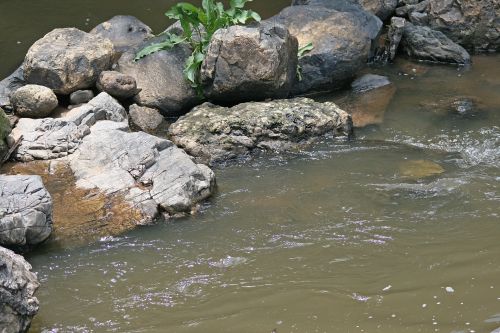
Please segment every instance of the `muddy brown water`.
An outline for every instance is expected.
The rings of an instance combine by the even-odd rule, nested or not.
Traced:
[[[68,244],[63,247],[49,242],[28,256],[43,285],[37,294],[42,306],[29,332],[272,332],[448,332],[491,332],[500,327],[500,96],[500,56],[474,56],[472,68],[434,66],[400,60],[388,67],[370,68],[370,72],[387,74],[398,88],[381,124],[357,130],[355,139],[349,142],[326,138],[309,149],[294,154],[265,156],[217,170],[219,190],[198,215],[168,223],[139,228],[119,236],[106,237],[87,245]],[[163,18],[158,18],[169,2],[80,1],[1,1],[1,30],[2,74],[22,57],[26,44],[15,44],[15,40],[30,41],[56,25],[76,25],[82,27],[90,16],[92,24],[118,12],[135,14],[156,28],[162,27]],[[449,106],[452,101],[465,98],[473,102],[472,109],[462,114]],[[254,1],[255,6],[275,6],[275,2]],[[13,42],[16,50],[5,50],[5,45]],[[338,96],[333,95],[321,98],[335,100]]]

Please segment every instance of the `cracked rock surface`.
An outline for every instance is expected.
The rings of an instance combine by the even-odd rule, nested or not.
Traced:
[[[205,103],[197,107],[170,126],[169,130],[172,141],[193,156],[200,162],[212,164],[250,154],[255,150],[269,150],[280,151],[294,149],[326,133],[337,133],[350,134],[352,130],[352,121],[350,115],[331,102],[319,103],[307,98],[297,98],[288,100],[278,100],[267,102],[254,102],[240,104],[230,108],[216,106],[209,103]]]
[[[39,176],[11,175],[0,175],[0,245],[11,247],[21,247],[27,245],[34,245],[42,242],[48,238],[52,230],[52,198],[44,186],[42,180]]]

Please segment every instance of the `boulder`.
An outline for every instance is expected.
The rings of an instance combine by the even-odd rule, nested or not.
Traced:
[[[267,98],[286,98],[289,94],[296,77],[298,44],[296,38],[291,35],[285,27],[275,24],[265,23],[250,27],[242,26],[232,26],[225,29],[220,29],[214,34],[208,47],[207,54],[203,62],[201,70],[201,80],[205,87],[205,95],[212,100],[224,103],[235,103],[254,100],[263,100]]]
[[[332,103],[318,103],[308,98],[297,98],[288,100],[278,100],[267,102],[252,102],[240,104],[230,108],[217,106],[210,103],[205,103],[195,108],[170,126],[169,131],[172,141],[199,161],[205,163],[213,164],[246,155],[259,150],[269,150],[282,151],[296,148],[326,133],[339,133],[350,134],[352,129],[351,117],[345,112]]]
[[[428,27],[414,25],[406,21],[402,42],[402,50],[410,57],[415,59],[442,62],[461,64],[466,64],[470,63],[470,56],[465,49],[448,38],[441,32],[433,30]]]
[[[17,116],[29,118],[41,118],[48,117],[58,104],[58,99],[52,90],[46,87],[32,84],[28,84],[16,90],[11,96],[11,103]]]
[[[38,299],[34,295],[39,287],[39,283],[36,275],[31,271],[32,267],[23,257],[7,249],[0,247],[0,330],[4,333],[24,333],[28,331],[32,319],[38,311],[39,307]]]
[[[388,55],[387,60],[392,61],[394,60],[401,40],[404,33],[405,19],[398,17],[391,17],[391,23],[388,30],[388,38],[389,42],[388,51]]]
[[[64,28],[51,31],[31,46],[26,56],[23,69],[26,82],[46,86],[58,94],[69,94],[77,90],[89,88],[94,85],[101,71],[109,69],[115,52],[111,41],[102,37],[84,32],[75,28]]]
[[[70,103],[73,105],[77,105],[89,102],[90,100],[94,98],[94,94],[92,90],[79,90],[70,94]]]
[[[130,98],[136,95],[140,90],[138,90],[135,78],[129,75],[127,75],[114,71],[103,71],[100,75],[97,84],[97,88],[101,91],[103,91],[118,99],[125,99]]]
[[[134,16],[117,15],[111,18],[111,19],[100,24],[90,31],[90,33],[110,40],[113,44],[116,51],[120,54],[136,46],[141,43],[146,39],[152,37],[152,29]]]
[[[129,107],[129,117],[130,123],[132,128],[136,128],[142,131],[149,133],[154,133],[161,128],[166,128],[166,122],[163,116],[159,112],[158,110],[146,107],[142,107],[134,104]]]
[[[135,78],[138,87],[141,91],[134,96],[134,100],[137,104],[154,108],[159,109],[164,116],[176,116],[184,113],[195,105],[199,103],[199,99],[196,92],[187,81],[184,76],[184,69],[186,61],[192,52],[189,46],[185,44],[178,45],[171,49],[167,50],[163,50],[147,56],[137,61],[133,61],[138,51],[151,44],[163,41],[162,37],[158,37],[149,40],[141,44],[136,48],[128,51],[123,54],[118,62],[117,71]]]
[[[398,3],[398,0],[293,0],[291,5],[309,5],[324,6],[324,7],[341,11],[347,11],[352,8],[359,8],[360,5],[364,10],[369,12],[377,16],[382,20],[385,20],[391,16],[395,9]]]
[[[423,13],[414,11],[408,15],[409,19],[410,22],[415,25],[420,25],[424,26],[428,25],[429,22],[427,13]]]
[[[10,135],[11,141],[16,141],[21,139],[19,146],[13,155],[15,159],[26,162],[39,159],[44,160],[53,159],[63,157],[74,152],[81,142],[82,138],[90,133],[90,126],[94,125],[98,120],[111,120],[119,122],[126,122],[127,116],[125,109],[119,103],[106,93],[101,93],[87,104],[77,107],[66,113],[64,117],[60,118],[51,118],[37,119],[21,118]]]
[[[396,9],[395,13],[397,16],[406,17],[406,18],[410,17],[412,13],[422,13],[426,11],[429,5],[429,0],[423,0],[423,1],[415,3],[416,4],[407,4]]]
[[[10,102],[10,95],[16,90],[21,87],[25,85],[23,67],[21,66],[9,76],[1,81],[0,82],[0,107],[7,109],[12,109]]]
[[[10,247],[21,247],[39,244],[45,240],[50,236],[52,229],[52,200],[50,195],[43,185],[42,180],[39,176],[11,175],[0,175],[0,245]]]
[[[211,195],[215,186],[215,177],[213,172],[204,165],[195,164],[185,152],[175,146],[172,142],[141,132],[130,133],[125,131],[126,127],[119,128],[115,122],[101,121],[92,127],[92,133],[85,138],[79,148],[70,158],[70,166],[77,180],[77,187],[88,189],[96,188],[107,194],[113,194],[120,193],[135,207],[142,211],[146,220],[151,221],[161,212],[165,212],[169,215],[175,215],[179,213],[189,213],[197,203]]]
[[[429,0],[429,5],[426,10],[428,17],[428,23],[431,28],[442,32],[452,40],[469,50],[476,52],[496,52],[500,51],[500,6],[498,0]]]
[[[341,88],[349,84],[358,71],[364,67],[370,55],[372,41],[378,37],[382,23],[378,18],[360,9],[352,11],[342,12],[319,6],[294,6],[286,8],[270,20],[282,24],[287,27],[291,34],[297,38],[300,47],[312,42],[314,49],[299,59],[302,80],[297,80],[292,90],[294,94],[298,94],[313,90],[331,90]]]

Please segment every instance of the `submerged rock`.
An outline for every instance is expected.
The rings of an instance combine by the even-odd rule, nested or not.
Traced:
[[[28,84],[16,90],[11,96],[11,103],[17,116],[29,118],[43,118],[49,116],[53,110],[58,106],[58,99],[52,90],[46,87],[38,85]]]
[[[225,29],[220,29],[214,34],[208,47],[207,55],[204,59],[200,74],[202,82],[206,87],[205,94],[209,99],[225,103],[235,103],[254,100],[263,100],[267,98],[286,98],[289,94],[296,77],[298,44],[296,38],[291,35],[285,27],[274,24],[264,23],[257,26],[248,27],[242,26],[232,26]]]
[[[429,177],[441,174],[446,171],[438,164],[434,162],[427,160],[410,160],[400,163],[399,169],[400,175],[404,178],[412,178],[416,179]]]
[[[340,133],[349,135],[352,130],[352,124],[351,117],[345,112],[332,103],[318,103],[306,98],[298,98],[289,100],[278,100],[266,102],[243,103],[230,108],[216,106],[209,103],[196,107],[189,113],[170,126],[169,131],[173,142],[185,150],[199,161],[212,164],[252,153],[257,150],[265,150],[282,151],[296,148],[303,144],[307,143],[316,137],[329,133],[335,134]]]
[[[22,257],[7,249],[0,247],[0,330],[5,333],[24,333],[28,331],[32,319],[38,311],[39,307],[38,299],[34,295],[39,287],[39,283],[35,274],[31,272],[32,266]]]
[[[31,46],[26,55],[24,65],[24,79],[29,83],[42,85],[50,88],[59,94],[69,94],[77,90],[89,88],[94,85],[101,71],[109,69],[115,52],[112,43],[107,39],[95,35],[89,34],[75,28],[54,29]]]
[[[11,94],[16,90],[25,85],[24,77],[23,66],[18,67],[11,75],[1,81],[0,82],[0,107],[7,109],[11,109],[10,98]]]
[[[155,133],[159,129],[166,126],[166,122],[162,115],[160,114],[158,110],[146,107],[142,107],[135,104],[130,106],[129,111],[130,122],[132,126],[142,131],[149,133]]]
[[[10,175],[0,175],[0,246],[21,247],[39,244],[48,238],[52,230],[52,200],[50,195],[45,188],[40,176]]]
[[[115,71],[103,71],[100,75],[97,84],[97,88],[101,91],[103,91],[118,99],[125,99],[130,98],[134,96],[140,91],[137,87],[136,80],[132,76],[123,74]]]
[[[462,64],[466,64],[470,63],[470,56],[465,49],[451,40],[442,33],[423,26],[417,26],[407,22],[404,29],[404,33],[402,41],[402,48],[405,53],[412,58],[423,60]]]

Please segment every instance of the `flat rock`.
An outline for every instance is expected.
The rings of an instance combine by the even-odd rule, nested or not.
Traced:
[[[440,165],[434,162],[427,160],[411,160],[400,163],[399,169],[400,175],[404,178],[410,178],[417,179],[429,177],[438,175],[444,173],[445,171]]]
[[[34,295],[39,287],[39,283],[36,275],[31,271],[32,267],[23,257],[7,249],[0,246],[0,327],[4,333],[24,333],[28,331],[32,319],[38,311],[39,307],[38,299]]]
[[[49,116],[53,110],[58,106],[58,99],[52,90],[46,87],[32,84],[28,84],[16,90],[11,96],[11,103],[17,116],[29,118],[43,118]]]
[[[115,53],[112,42],[102,37],[84,32],[75,28],[54,29],[34,43],[27,52],[24,63],[24,77],[27,83],[42,85],[50,88],[58,94],[69,94],[77,90],[89,88],[94,85],[101,71],[107,70],[111,65]]]
[[[172,141],[200,161],[211,164],[217,163],[247,155],[258,150],[265,150],[282,151],[297,148],[317,137],[327,133],[339,133],[350,134],[352,130],[351,117],[333,103],[318,103],[306,98],[295,98],[295,99],[266,102],[243,103],[230,108],[216,106],[209,103],[200,105],[171,125],[169,131]]]
[[[52,200],[50,195],[44,187],[42,180],[39,176],[11,175],[0,175],[0,246],[20,247],[39,244],[45,240],[50,236],[52,229]]]
[[[114,71],[103,71],[100,75],[97,84],[97,88],[101,91],[106,92],[112,96],[119,99],[125,99],[130,98],[134,96],[140,91],[137,87],[137,84],[135,78],[129,75],[127,75]]]

